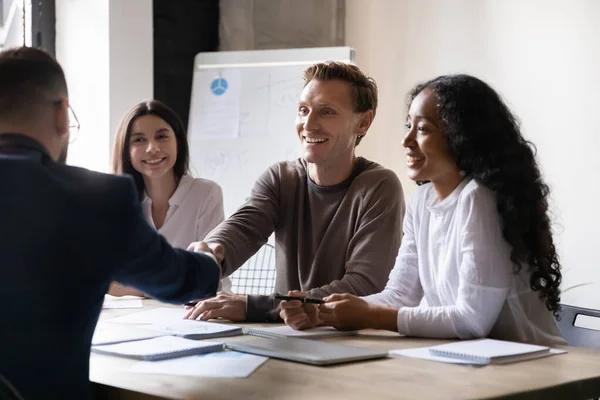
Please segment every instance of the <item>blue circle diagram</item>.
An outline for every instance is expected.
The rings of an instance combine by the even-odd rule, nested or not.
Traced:
[[[228,85],[227,81],[223,78],[215,78],[211,83],[211,92],[215,95],[219,96],[224,94],[227,91]]]

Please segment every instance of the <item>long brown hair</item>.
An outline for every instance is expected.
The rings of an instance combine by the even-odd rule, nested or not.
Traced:
[[[136,170],[131,163],[130,156],[130,141],[131,131],[133,124],[137,118],[147,115],[153,115],[162,119],[172,127],[177,141],[177,158],[173,168],[176,179],[179,180],[183,176],[189,173],[189,149],[187,137],[187,132],[184,128],[182,123],[176,113],[163,103],[157,100],[149,100],[140,103],[133,107],[122,119],[115,135],[114,147],[112,157],[112,173],[119,174],[127,174],[133,177],[140,199],[143,197],[145,186],[142,174]]]

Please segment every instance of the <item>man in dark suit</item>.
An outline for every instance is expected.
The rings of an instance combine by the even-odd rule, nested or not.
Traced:
[[[84,399],[92,397],[88,374],[91,339],[109,283],[114,280],[137,288],[160,300],[181,304],[190,300],[215,295],[220,277],[219,267],[210,255],[174,249],[146,223],[131,178],[97,173],[65,165],[69,135],[67,87],[62,69],[52,57],[41,51],[29,48],[17,48],[0,52],[0,371],[26,399]]]

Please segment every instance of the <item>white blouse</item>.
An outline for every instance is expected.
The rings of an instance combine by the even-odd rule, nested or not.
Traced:
[[[530,289],[528,268],[525,266],[515,275],[510,257],[510,246],[502,237],[500,220],[494,194],[474,180],[466,177],[450,196],[440,202],[432,184],[422,185],[410,200],[404,221],[404,236],[396,263],[383,292],[365,297],[368,302],[399,309],[397,319],[399,333],[411,336],[466,339],[483,337],[550,345],[565,344],[553,315],[545,306],[538,293]]]
[[[176,190],[169,200],[169,208],[164,223],[158,231],[173,247],[187,249],[191,242],[203,240],[206,235],[224,220],[223,196],[221,187],[214,181],[183,175]],[[152,216],[152,200],[145,194],[142,203],[143,212],[151,225],[155,228]],[[231,292],[231,283],[229,278],[222,278],[220,291]]]

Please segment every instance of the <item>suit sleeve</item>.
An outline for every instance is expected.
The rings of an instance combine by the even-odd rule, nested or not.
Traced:
[[[220,271],[216,262],[207,255],[174,248],[148,224],[142,212],[141,206],[136,196],[132,182],[122,181],[127,183],[121,191],[123,201],[119,211],[121,223],[115,235],[122,237],[121,250],[118,252],[121,256],[117,263],[113,278],[123,284],[134,287],[161,301],[181,304],[191,300],[215,295],[217,290],[220,276]]]

